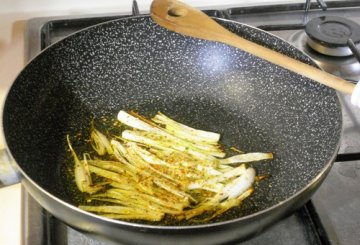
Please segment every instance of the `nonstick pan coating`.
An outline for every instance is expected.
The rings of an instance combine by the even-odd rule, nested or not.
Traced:
[[[244,204],[241,210],[236,209],[210,225],[195,226],[196,230],[246,221],[244,225],[277,209],[273,218],[265,219],[263,223],[250,228],[248,234],[271,223],[307,200],[325,177],[331,166],[338,148],[341,131],[341,111],[338,97],[333,90],[226,45],[191,38],[170,32],[155,24],[148,16],[113,21],[93,27],[77,33],[48,48],[26,66],[14,83],[7,97],[4,109],[3,124],[8,147],[25,178],[25,184],[40,203],[61,219],[77,228],[116,239],[100,228],[89,228],[79,224],[78,219],[90,220],[121,229],[133,225],[126,222],[111,221],[80,211],[69,204],[76,204],[67,176],[65,162],[69,154],[66,150],[66,134],[87,133],[91,119],[106,116],[115,117],[119,109],[134,110],[149,117],[159,110],[177,120],[194,127],[222,133],[222,144],[236,147],[246,152],[274,152],[275,160],[253,164],[259,174],[271,174],[269,178],[255,187],[255,193]],[[286,42],[260,30],[241,24],[218,19],[218,21],[239,35],[311,64],[311,60]],[[67,213],[76,212],[77,224],[67,217]],[[158,226],[144,225],[147,234]],[[167,231],[175,227],[160,228]],[[187,226],[179,226],[177,231]]]

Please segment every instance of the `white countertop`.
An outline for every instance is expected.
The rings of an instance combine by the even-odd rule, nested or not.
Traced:
[[[63,0],[59,1],[51,0],[0,0],[1,4],[0,13],[0,103],[2,108],[6,93],[14,79],[24,66],[24,29],[28,19],[36,17],[86,14],[103,13],[127,13],[131,12],[131,8],[132,0],[104,0],[100,1],[96,0]],[[12,245],[16,245],[20,244],[20,214],[21,210],[20,201],[20,183],[12,186],[0,189],[0,244]],[[283,0],[259,0],[255,1],[233,0],[185,0],[184,2],[191,4],[196,7],[204,9],[213,7],[224,8],[234,6],[257,5],[265,3],[289,3],[295,1]],[[151,0],[137,0],[141,12],[148,12]],[[4,147],[2,132],[0,130],[0,148]]]

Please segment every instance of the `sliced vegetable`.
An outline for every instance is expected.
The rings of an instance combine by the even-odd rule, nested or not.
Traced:
[[[97,153],[99,155],[105,155],[106,153],[111,154],[113,153],[112,148],[109,141],[106,136],[99,131],[93,127],[91,133],[91,144],[93,148]]]
[[[168,216],[174,220],[191,219],[204,222],[212,219],[232,208],[241,204],[243,200],[254,192],[253,184],[268,175],[256,176],[255,169],[243,164],[273,158],[272,153],[244,153],[225,158],[225,153],[219,143],[220,134],[192,128],[176,121],[159,112],[150,120],[134,112],[119,111],[117,119],[125,126],[119,135],[105,134],[92,127],[90,143],[95,152],[94,154],[85,153],[80,161],[70,142],[69,135],[67,140],[74,163],[74,176],[77,187],[80,191],[90,193],[86,205],[78,206],[83,210],[96,213],[105,217],[117,219],[159,221]]]
[[[217,144],[220,139],[220,134],[201,130],[195,129],[183,124],[179,123],[160,112],[158,112],[152,120],[160,124],[164,125],[167,130],[173,134],[178,137],[186,140],[190,140],[196,142],[204,142],[213,144]]]
[[[230,157],[229,158],[221,159],[218,161],[222,164],[227,164],[242,163],[251,162],[269,159],[273,159],[273,154],[271,153],[248,153],[244,154],[241,154]]]
[[[71,144],[69,135],[67,135],[67,143],[74,160],[74,174],[75,180],[77,187],[81,192],[94,193],[95,193],[102,189],[103,187],[102,185],[98,186],[97,185],[93,185],[90,172],[86,163],[86,158],[84,158],[84,161],[80,161],[75,152]]]

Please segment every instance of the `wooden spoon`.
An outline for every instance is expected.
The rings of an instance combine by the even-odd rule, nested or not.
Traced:
[[[304,76],[337,90],[348,94],[352,94],[355,88],[355,84],[311,66],[270,49],[242,38],[224,28],[201,11],[190,6],[175,0],[153,0],[151,7],[151,16],[154,21],[161,26],[178,33],[189,36],[207,40],[219,42],[233,46],[291,71]]]

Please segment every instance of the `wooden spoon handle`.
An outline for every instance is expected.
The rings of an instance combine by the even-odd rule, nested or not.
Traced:
[[[185,35],[202,39],[219,42],[233,46],[289,70],[323,84],[337,90],[351,95],[355,86],[354,84],[343,79],[306,64],[270,49],[242,38],[224,28],[201,11],[190,6],[175,0],[153,0],[151,7],[151,16],[154,21],[160,25],[172,31]]]

